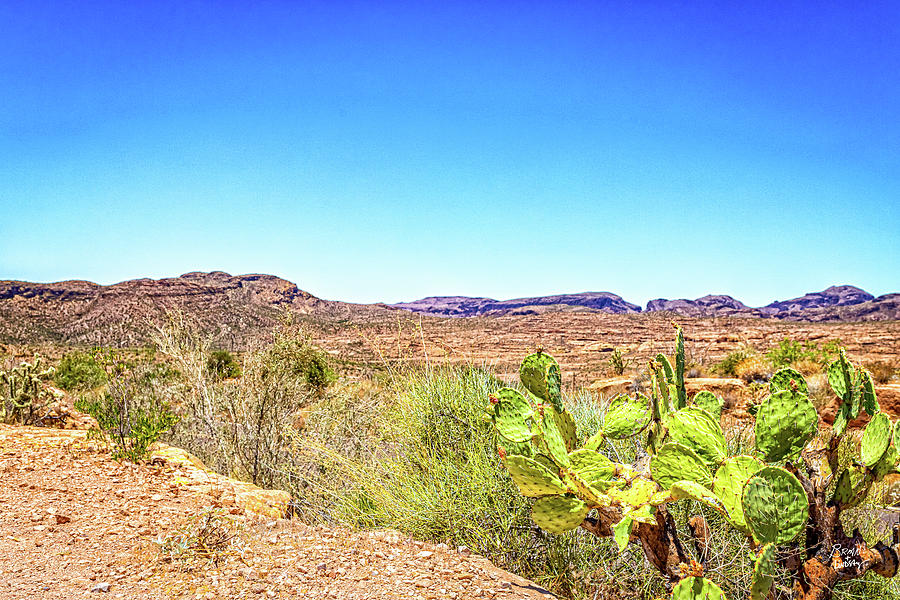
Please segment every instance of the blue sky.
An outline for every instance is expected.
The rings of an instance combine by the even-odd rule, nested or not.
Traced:
[[[137,277],[166,277],[193,270],[274,273],[321,297],[353,301],[403,301],[430,295],[480,295],[500,298],[582,291],[613,291],[634,302],[726,292],[755,306],[841,283],[860,285],[876,295],[900,288],[900,3],[463,2],[182,2],[0,2],[0,278],[48,281],[77,278],[109,283]]]

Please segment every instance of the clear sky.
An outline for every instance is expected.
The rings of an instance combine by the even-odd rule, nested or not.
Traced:
[[[634,302],[726,292],[754,306],[849,282],[877,294],[900,291],[900,2],[339,2],[92,2],[0,2],[0,279],[48,281],[76,278],[111,283],[131,278],[174,276],[194,269],[273,273],[323,298],[357,301],[404,301],[430,295],[473,295],[505,298],[582,291],[613,291]]]

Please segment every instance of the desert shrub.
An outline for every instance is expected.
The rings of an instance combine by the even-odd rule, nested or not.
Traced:
[[[865,364],[865,366],[872,376],[875,381],[880,384],[885,384],[891,381],[897,375],[900,370],[895,364],[885,361],[873,361]]]
[[[625,358],[625,355],[620,348],[615,348],[608,362],[609,368],[613,374],[619,376],[623,375],[627,367],[631,360]]]
[[[57,386],[68,391],[85,391],[97,388],[106,382],[106,371],[92,355],[81,351],[73,351],[64,355],[57,366],[54,376],[54,381]]]
[[[802,358],[790,364],[790,366],[798,371],[805,376],[812,376],[823,372],[824,366],[821,362],[807,358]]]
[[[108,382],[105,390],[80,397],[75,403],[76,409],[91,415],[97,421],[98,427],[91,430],[90,435],[107,443],[115,460],[124,459],[139,463],[147,458],[151,446],[177,422],[178,418],[171,410],[167,398],[171,397],[171,389],[162,381],[146,371],[147,367],[118,368],[112,365],[108,372]]]
[[[284,429],[303,420],[303,408],[315,398],[321,397],[334,377],[327,363],[326,355],[312,344],[309,336],[299,329],[286,324],[275,331],[275,341],[270,345],[247,352],[244,356],[242,376],[238,379],[225,381],[209,365],[209,340],[200,334],[198,328],[176,314],[155,332],[154,338],[160,352],[174,362],[182,376],[184,386],[176,409],[181,419],[168,438],[171,442],[192,452],[216,471],[266,487],[284,487],[286,477],[282,465],[288,461],[289,451]]]
[[[220,379],[232,378],[240,376],[241,372],[240,364],[234,356],[226,350],[213,350],[207,359],[207,369],[212,377]]]
[[[763,357],[758,355],[751,355],[738,362],[734,367],[734,374],[748,383],[756,381],[767,382],[773,371],[769,361]]]
[[[809,361],[823,365],[835,359],[839,351],[840,345],[840,340],[833,340],[821,346],[815,341],[807,341],[802,343],[786,337],[765,354],[774,369],[790,366],[803,361]]]
[[[184,561],[198,558],[216,563],[241,548],[240,528],[233,517],[221,509],[207,509],[193,516],[184,524],[157,542],[161,554],[167,561]]]
[[[560,536],[548,535],[531,523],[528,502],[521,497],[500,464],[495,433],[484,419],[485,398],[503,385],[488,372],[480,369],[462,367],[435,369],[409,369],[388,379],[340,385],[312,407],[305,430],[291,433],[295,443],[293,496],[299,499],[298,514],[307,522],[341,523],[357,527],[391,527],[417,538],[467,547],[478,554],[569,597],[591,598],[602,584],[620,594],[643,590],[648,597],[661,589],[661,580],[647,571],[639,553],[626,553],[627,559],[618,560],[612,543],[578,532]],[[587,424],[602,421],[601,410],[589,395],[568,399],[578,420]],[[633,444],[625,442],[609,449],[631,459],[635,457]]]
[[[41,425],[48,416],[53,403],[58,397],[44,385],[52,378],[54,372],[53,368],[46,368],[39,357],[33,363],[23,362],[16,366],[0,371],[0,422],[30,425]]]
[[[725,376],[738,377],[735,369],[737,365],[752,355],[752,351],[744,347],[741,347],[729,353],[719,362],[713,365],[710,370],[715,373]]]

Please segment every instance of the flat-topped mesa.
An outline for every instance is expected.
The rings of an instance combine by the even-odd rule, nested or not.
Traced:
[[[649,301],[646,308],[646,312],[657,312],[666,311],[689,317],[707,317],[741,315],[752,316],[752,309],[741,302],[728,295],[708,295],[695,300],[681,299],[672,300],[658,299]]]

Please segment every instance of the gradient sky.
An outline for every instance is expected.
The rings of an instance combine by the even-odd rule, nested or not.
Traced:
[[[274,273],[321,297],[352,301],[404,301],[430,295],[473,295],[503,298],[581,291],[613,291],[634,302],[726,292],[754,306],[848,282],[878,294],[900,291],[900,3],[556,2],[21,2],[0,0],[0,279],[48,281],[76,278],[106,283],[201,270]]]

